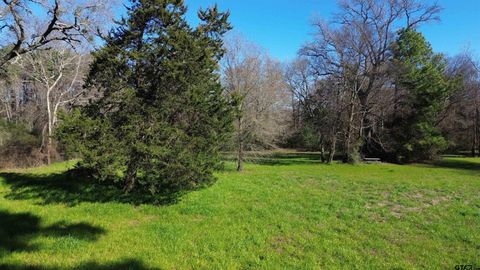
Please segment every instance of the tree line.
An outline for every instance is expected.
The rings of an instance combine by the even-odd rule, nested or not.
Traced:
[[[478,114],[479,86],[478,64],[468,51],[450,59],[434,51],[418,28],[423,24],[438,20],[441,7],[435,4],[430,5],[420,1],[340,1],[340,10],[331,23],[319,20],[314,24],[317,30],[313,40],[301,48],[298,59],[289,65],[286,80],[295,98],[292,103],[294,130],[304,145],[322,152],[323,159],[330,163],[339,150],[343,161],[353,163],[364,157],[380,157],[385,160],[400,162],[425,161],[437,158],[439,154],[447,150],[453,151],[470,150],[474,156],[479,154],[478,136],[479,124]]]
[[[238,171],[243,170],[243,164],[253,153],[283,147],[319,152],[323,162],[329,163],[336,159],[355,164],[365,157],[377,157],[383,160],[401,163],[432,160],[447,152],[480,155],[480,66],[473,53],[466,51],[452,58],[436,53],[420,31],[422,25],[439,20],[441,7],[414,0],[339,0],[339,10],[329,21],[319,18],[314,22],[315,34],[300,48],[296,60],[282,63],[270,56],[266,50],[238,35],[230,33],[229,14],[214,7],[198,11],[199,25],[193,26],[186,21],[186,4],[180,0],[134,0],[129,3],[127,14],[109,30],[104,25],[113,1],[47,1],[19,0],[0,3],[0,33],[5,37],[0,44],[0,166],[35,166],[66,158],[80,158],[79,169],[100,180],[116,183],[126,191],[143,190],[153,193],[195,188],[213,181],[213,170],[219,167],[226,152],[235,156]]]

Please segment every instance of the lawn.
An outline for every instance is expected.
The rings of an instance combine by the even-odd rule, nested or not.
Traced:
[[[353,166],[340,164],[321,165],[315,155],[285,154],[247,164],[244,173],[234,172],[234,163],[227,163],[224,171],[217,173],[218,180],[213,186],[186,194],[178,198],[129,198],[105,186],[91,183],[73,175],[64,173],[73,163],[61,163],[43,168],[0,173],[0,269],[244,269],[453,269],[458,264],[480,264],[480,159],[449,158],[434,165],[411,165],[371,164]]]

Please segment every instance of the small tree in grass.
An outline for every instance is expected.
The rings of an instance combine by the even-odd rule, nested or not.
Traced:
[[[443,55],[433,53],[431,46],[420,33],[411,28],[407,28],[398,32],[398,38],[393,46],[393,62],[395,66],[395,83],[397,104],[392,128],[397,157],[402,161],[428,160],[433,159],[448,145],[437,126],[439,115],[445,108],[448,98],[455,87],[455,81],[447,77],[445,73],[447,62]]]
[[[230,103],[223,97],[218,72],[218,63],[223,54],[222,36],[229,30],[228,13],[220,13],[216,7],[198,12],[201,23],[195,28],[190,27],[185,18],[186,8],[181,0],[134,0],[128,14],[130,18],[121,20],[118,28],[108,36],[105,47],[94,54],[94,60],[85,86],[101,93],[101,97],[83,108],[64,118],[57,135],[70,152],[77,152],[83,157],[80,166],[90,171],[101,180],[109,180],[122,183],[125,193],[135,189],[148,190],[152,193],[194,188],[213,180],[212,171],[219,161],[219,148],[231,129],[232,113]]]

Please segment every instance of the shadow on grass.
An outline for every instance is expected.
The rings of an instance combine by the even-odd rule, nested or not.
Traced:
[[[0,209],[0,259],[9,254],[15,252],[35,252],[42,247],[32,243],[38,237],[43,236],[58,239],[64,237],[73,238],[78,240],[92,242],[97,240],[99,236],[107,232],[103,229],[86,223],[69,223],[61,221],[49,226],[42,226],[41,218],[30,213],[11,213]],[[96,262],[85,262],[75,267],[65,268],[48,267],[40,265],[36,265],[19,263],[0,263],[0,270],[47,270],[74,269],[111,270],[122,269],[143,270],[154,269],[145,266],[143,262],[133,259],[126,259],[118,262],[103,264]]]
[[[478,162],[462,159],[456,159],[446,158],[441,160],[433,162],[432,165],[436,167],[448,168],[455,169],[473,171],[478,171],[480,174],[480,162]]]
[[[282,153],[260,154],[256,155],[252,154],[247,154],[245,161],[249,163],[261,165],[279,166],[298,165],[317,164],[321,164],[321,157],[320,153],[312,152],[291,152],[287,153]],[[225,158],[230,161],[236,161],[236,157],[230,156]]]
[[[90,262],[84,263],[72,268],[64,268],[48,267],[29,265],[7,264],[0,264],[0,270],[62,270],[66,269],[85,270],[161,270],[158,268],[152,268],[148,267],[142,262],[138,260],[132,259],[126,259],[118,262],[104,264],[100,264],[96,262]]]
[[[34,251],[38,249],[38,246],[31,244],[31,241],[40,236],[55,237],[53,238],[69,237],[85,241],[96,241],[100,235],[105,233],[104,229],[85,223],[80,223],[70,224],[64,221],[59,222],[47,227],[41,227],[41,220],[39,217],[29,213],[10,213],[6,211],[0,211],[0,254],[21,251]]]
[[[143,204],[168,205],[177,202],[180,195],[179,193],[173,193],[151,195],[143,193],[134,193],[126,194],[116,186],[101,183],[94,179],[76,176],[72,173],[68,172],[52,174],[1,173],[0,176],[10,188],[11,192],[5,195],[5,198],[15,200],[38,199],[40,204],[48,204],[63,203],[69,206],[73,206],[83,202],[102,202],[100,203],[110,202],[127,203],[136,205]]]

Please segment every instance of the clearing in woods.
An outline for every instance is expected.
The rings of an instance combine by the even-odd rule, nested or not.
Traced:
[[[365,269],[408,268],[453,269],[456,264],[480,264],[480,159],[466,158],[449,158],[432,165],[413,165],[369,164],[353,166],[340,164],[326,165],[318,163],[318,156],[305,154],[286,153],[248,163],[244,173],[234,172],[234,164],[227,162],[225,170],[217,173],[218,180],[213,186],[186,194],[177,198],[156,198],[157,204],[151,203],[152,199],[127,197],[109,187],[90,182],[64,173],[73,163],[59,163],[48,167],[0,173],[0,269],[222,269],[243,268],[264,269],[361,268]]]

